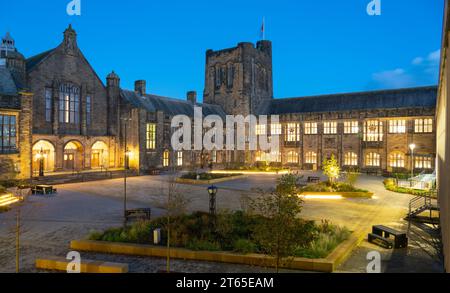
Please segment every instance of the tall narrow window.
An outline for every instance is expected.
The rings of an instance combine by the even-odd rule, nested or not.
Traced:
[[[415,156],[415,163],[414,165],[416,169],[432,169],[432,160],[434,160],[430,157],[420,156]]]
[[[344,133],[347,134],[357,134],[359,132],[359,128],[358,121],[345,121],[344,124]]]
[[[298,123],[287,123],[285,131],[286,129],[285,140],[288,142],[299,142],[300,140],[301,133],[300,132],[300,124]]]
[[[337,132],[337,122],[324,122],[324,134],[336,134]]]
[[[314,152],[310,151],[305,154],[305,163],[308,164],[316,164],[317,162],[317,154]]]
[[[177,154],[177,166],[182,166],[183,164],[183,153],[182,151],[178,151]]]
[[[348,152],[345,154],[344,161],[345,166],[357,166],[358,164],[358,157],[356,153],[352,152]]]
[[[305,134],[317,134],[317,123],[315,122],[307,122],[304,124]]]
[[[287,155],[287,163],[296,164],[297,164],[299,160],[298,161],[299,157],[298,159],[298,153],[294,151],[289,151]]]
[[[274,123],[272,124],[271,125],[271,135],[281,135],[282,131],[282,128],[280,123]]]
[[[399,168],[404,168],[405,166],[405,158],[403,153],[399,152],[393,152],[395,153],[391,153],[389,157],[389,165],[390,167]]]
[[[365,160],[365,165],[371,167],[379,167],[380,165],[380,156],[378,153],[374,153],[372,152],[367,154]]]
[[[383,123],[382,121],[374,120],[369,120],[365,122],[364,127],[364,141],[372,142],[383,141]]]
[[[12,115],[0,115],[0,153],[7,154],[16,151],[17,146],[16,129],[16,116]]]
[[[390,120],[389,123],[389,133],[395,134],[402,133],[406,133],[406,121],[404,120]]]
[[[79,88],[69,84],[64,84],[60,86],[59,103],[59,121],[62,123],[69,123],[74,124],[79,123],[80,101]]]
[[[260,124],[256,125],[256,135],[266,135],[266,125],[264,124]]]
[[[46,122],[51,122],[52,112],[52,89],[48,88],[46,88],[45,91],[45,116]]]
[[[169,160],[170,154],[171,153],[167,150],[165,150],[163,154],[163,167],[168,167],[170,162]]]
[[[156,149],[156,124],[152,123],[148,123],[146,129],[146,147],[149,151],[150,150]]]
[[[91,123],[91,109],[92,105],[91,96],[87,96],[86,99],[86,121],[87,125],[90,125]]]

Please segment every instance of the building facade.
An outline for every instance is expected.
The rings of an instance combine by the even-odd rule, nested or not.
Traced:
[[[212,164],[218,167],[227,165],[267,163],[302,169],[320,169],[323,160],[334,154],[342,167],[362,170],[399,172],[413,169],[431,171],[435,168],[436,137],[435,118],[437,87],[428,87],[283,99],[274,99],[273,94],[272,47],[270,40],[256,43],[240,43],[234,48],[206,52],[205,83],[203,103],[197,102],[197,93],[191,90],[183,100],[150,94],[144,80],[137,80],[133,90],[122,89],[119,74],[111,72],[103,83],[77,46],[77,33],[70,26],[65,30],[62,43],[58,47],[26,59],[18,52],[10,35],[3,39],[1,67],[1,114],[15,113],[18,124],[14,127],[18,139],[13,147],[2,151],[1,156],[13,156],[23,177],[36,176],[40,165],[44,164],[45,173],[111,168],[121,168],[126,165],[144,174],[155,169],[194,169]],[[195,107],[200,107],[204,116],[215,115],[224,119],[226,115],[279,115],[279,123],[258,124],[256,134],[280,135],[280,147],[278,152],[213,150],[185,151],[173,151],[170,138],[175,130],[170,124],[175,115],[185,115],[193,119]],[[409,147],[412,143],[416,145],[413,155]]]

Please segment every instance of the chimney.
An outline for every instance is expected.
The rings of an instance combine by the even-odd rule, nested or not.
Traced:
[[[197,92],[195,91],[190,91],[188,92],[187,93],[187,100],[191,102],[192,104],[196,104],[197,102]]]
[[[139,93],[142,96],[146,94],[146,81],[144,80],[139,80],[135,81],[135,92]]]

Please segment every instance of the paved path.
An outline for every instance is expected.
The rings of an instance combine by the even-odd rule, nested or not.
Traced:
[[[103,181],[58,185],[58,195],[53,198],[31,197],[26,206],[22,208],[23,230],[21,245],[21,264],[24,271],[33,271],[34,260],[38,257],[55,255],[63,256],[67,253],[70,240],[85,237],[92,231],[121,225],[123,210],[123,179],[115,179]],[[309,200],[305,202],[302,214],[304,218],[316,220],[328,219],[336,224],[346,226],[353,231],[364,226],[368,229],[373,224],[386,224],[399,223],[406,212],[410,196],[390,192],[385,190],[379,177],[362,176],[358,182],[358,186],[375,192],[375,199],[315,200]],[[128,178],[128,208],[152,206],[154,216],[163,215],[162,204],[165,200],[165,190],[170,176],[145,176]],[[273,187],[279,175],[251,175],[247,178],[218,183],[219,191],[217,199],[217,208],[234,210],[242,208],[242,197],[255,195],[255,188],[267,189]],[[0,215],[0,272],[14,272],[14,244],[15,210]],[[174,261],[174,270],[194,272],[251,272],[266,271],[265,269],[245,266],[179,261]],[[178,185],[179,191],[184,193],[190,200],[189,210],[208,210],[208,196],[206,186]],[[132,262],[131,271],[156,272],[164,267],[164,260],[152,258],[128,258]],[[345,271],[363,270],[365,265],[360,256],[356,253],[341,269]],[[124,258],[117,256],[91,255],[90,258],[110,260]],[[305,171],[306,176],[314,174]]]

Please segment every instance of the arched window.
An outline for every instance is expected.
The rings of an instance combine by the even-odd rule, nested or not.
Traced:
[[[344,165],[349,166],[357,166],[358,164],[358,157],[356,153],[352,152],[348,152],[345,154],[344,161]]]
[[[380,165],[380,155],[377,153],[372,152],[367,154],[366,153],[365,164],[366,166],[373,167],[379,167]]]
[[[314,152],[310,151],[305,154],[305,163],[310,164],[317,164],[317,154]]]
[[[289,151],[287,155],[287,163],[296,163],[294,164],[298,163],[298,153],[294,151]]]
[[[395,168],[404,168],[405,166],[405,156],[403,153],[399,152],[394,152],[389,155],[389,166]]]

